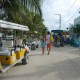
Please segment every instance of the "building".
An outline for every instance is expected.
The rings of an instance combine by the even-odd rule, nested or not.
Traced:
[[[74,25],[79,24],[80,24],[80,16],[74,19]]]

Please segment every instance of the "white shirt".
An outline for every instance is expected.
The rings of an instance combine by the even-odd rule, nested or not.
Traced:
[[[46,35],[46,41],[48,45],[50,42],[50,35]]]

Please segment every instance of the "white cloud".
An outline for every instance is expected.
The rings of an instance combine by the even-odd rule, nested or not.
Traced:
[[[57,15],[53,15],[56,14],[61,14],[62,18],[61,16],[62,20],[62,25],[65,25],[61,27],[63,28],[61,29],[66,29],[67,26],[68,28],[69,23],[73,23],[74,19],[75,18],[80,15],[78,13],[78,11],[76,15],[73,14],[77,11],[76,10],[80,7],[80,0],[77,0],[73,7],[71,9],[71,7],[73,4],[75,0],[44,0],[43,3],[43,8],[42,6],[43,14],[43,19],[45,20],[44,24],[45,22],[46,28],[47,26],[49,30],[53,29],[53,25],[54,27],[54,29],[58,29],[59,24],[55,22],[58,22],[59,20],[59,16]],[[74,16],[73,15],[75,16],[68,22],[67,22],[70,18],[70,17]],[[63,24],[67,23],[66,24],[66,25]]]

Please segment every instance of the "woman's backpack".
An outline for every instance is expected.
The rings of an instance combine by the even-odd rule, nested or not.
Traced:
[[[54,39],[52,35],[50,35],[50,42],[54,42]]]

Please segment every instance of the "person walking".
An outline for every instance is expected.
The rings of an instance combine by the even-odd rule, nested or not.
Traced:
[[[61,47],[60,46],[60,43],[61,39],[59,35],[57,37],[57,48]]]
[[[45,37],[44,36],[41,41],[42,53],[43,55],[45,51],[46,41]]]
[[[57,34],[54,34],[54,46],[57,47]]]
[[[52,42],[50,42],[50,35],[51,37],[50,32],[47,32],[46,39],[47,46],[48,56],[50,54],[51,46]]]

